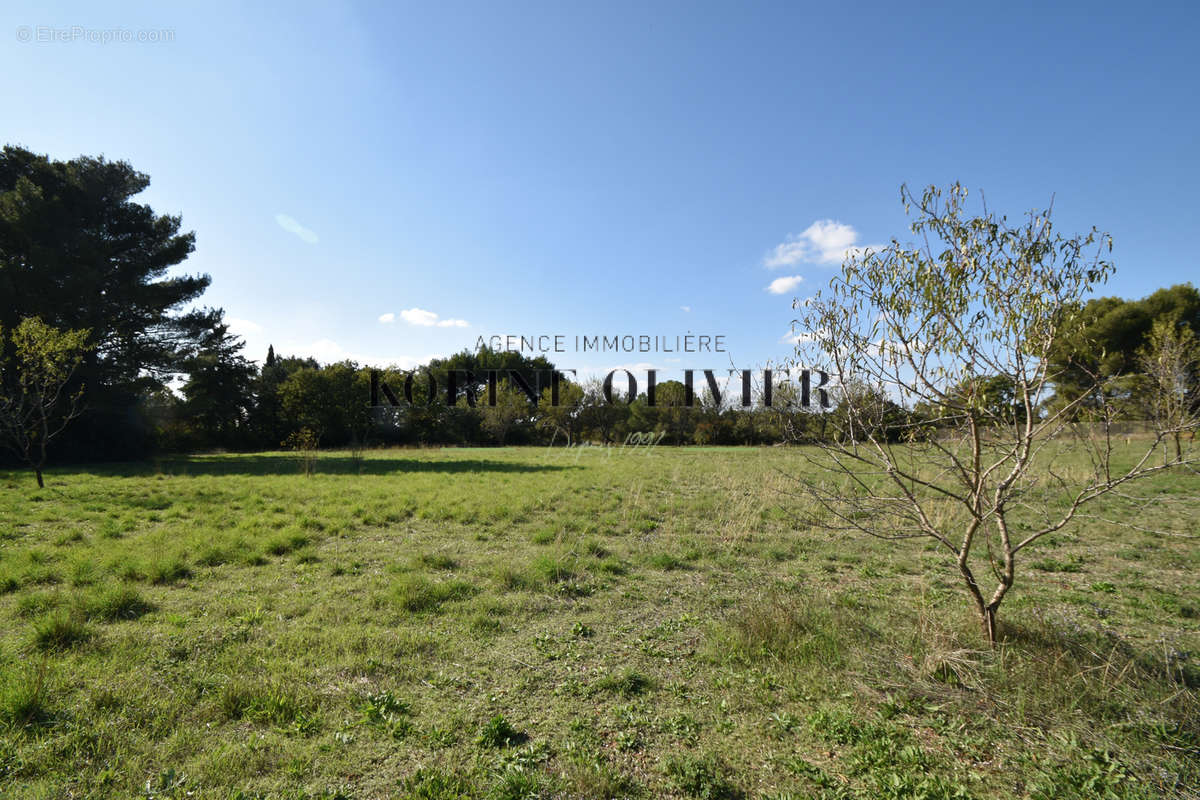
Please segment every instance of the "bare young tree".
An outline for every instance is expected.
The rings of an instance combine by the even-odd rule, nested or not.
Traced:
[[[1183,436],[1190,433],[1193,439],[1195,432],[1200,426],[1200,344],[1190,328],[1182,327],[1171,319],[1161,319],[1154,323],[1146,345],[1138,352],[1138,363],[1147,385],[1145,393],[1147,412],[1159,435],[1169,437],[1174,445],[1174,457],[1177,462],[1184,460]]]
[[[498,388],[495,405],[486,404],[480,405],[481,427],[493,437],[500,446],[504,445],[511,430],[522,421],[531,417],[530,401],[520,390],[513,386],[506,380],[502,380]]]
[[[590,379],[583,384],[583,396],[581,412],[581,431],[584,436],[600,437],[602,444],[608,445],[616,440],[620,426],[629,416],[629,405],[622,403],[608,403],[604,396],[603,385],[601,379]]]
[[[575,382],[563,381],[560,385],[556,404],[553,390],[549,387],[543,390],[538,408],[538,428],[550,432],[552,444],[561,439],[564,445],[578,444],[582,431],[584,418],[583,411],[586,400],[584,388]]]
[[[894,540],[924,537],[937,542],[964,583],[988,643],[996,643],[998,609],[1015,582],[1019,555],[1044,537],[1071,524],[1090,501],[1179,459],[1155,459],[1165,448],[1161,433],[1137,453],[1117,452],[1111,437],[1112,409],[1086,407],[1090,389],[1058,399],[1050,411],[1042,403],[1056,388],[1048,354],[1073,321],[1071,309],[1112,272],[1110,237],[1096,231],[1068,238],[1053,233],[1049,210],[1032,212],[1017,225],[991,213],[984,204],[980,216],[967,215],[967,190],[955,183],[944,192],[931,186],[918,197],[903,186],[900,194],[920,244],[907,248],[895,240],[882,250],[850,253],[827,289],[802,304],[795,328],[807,332],[796,347],[797,366],[825,366],[842,380],[835,410],[828,415],[830,435],[810,457],[815,468],[795,478],[812,511],[812,524]]]
[[[72,394],[67,393],[68,384],[84,353],[89,349],[89,330],[60,330],[44,323],[40,318],[30,317],[22,320],[7,336],[0,329],[0,440],[34,471],[39,488],[44,488],[43,469],[46,463],[48,445],[80,413],[81,387]]]

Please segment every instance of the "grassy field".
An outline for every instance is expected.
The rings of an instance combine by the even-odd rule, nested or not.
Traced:
[[[0,472],[0,791],[5,798],[121,797],[440,798],[1060,798],[1200,796],[1200,476],[1167,474],[1138,487],[1164,501],[1129,527],[1088,520],[1028,553],[1001,617],[1007,641],[988,653],[947,556],[922,542],[894,544],[801,528],[781,470],[798,468],[794,449],[695,449],[610,453],[531,449],[376,451],[360,463],[345,454],[323,454],[308,478],[289,454],[223,455],[50,472],[42,492],[27,473]]]

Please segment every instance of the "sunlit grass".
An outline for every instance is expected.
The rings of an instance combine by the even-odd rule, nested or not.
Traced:
[[[1007,639],[996,652],[986,651],[948,557],[920,540],[896,545],[803,528],[783,473],[803,468],[794,450],[713,448],[582,455],[533,448],[377,452],[360,464],[341,454],[322,454],[308,478],[289,454],[228,455],[51,471],[41,492],[24,472],[0,473],[0,790],[3,797],[689,797],[1134,797],[1167,796],[1200,783],[1198,682],[1200,477],[1175,472],[1138,488],[1168,499],[1138,516],[1138,531],[1095,520],[1055,535],[1022,562],[1016,589],[1001,613]]]

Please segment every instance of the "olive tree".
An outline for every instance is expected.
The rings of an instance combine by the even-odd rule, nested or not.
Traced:
[[[507,380],[499,381],[495,404],[484,404],[479,407],[480,421],[482,429],[494,438],[497,444],[504,446],[510,432],[519,424],[530,419],[533,413],[529,399],[526,395]]]
[[[967,213],[967,190],[957,183],[943,191],[931,186],[918,197],[905,186],[900,191],[917,243],[849,253],[826,290],[798,303],[796,366],[821,366],[840,378],[836,412],[828,415],[832,432],[810,456],[816,468],[795,477],[811,510],[810,523],[895,540],[926,538],[935,541],[966,588],[988,643],[997,642],[997,613],[1016,580],[1020,555],[1043,538],[1072,524],[1090,501],[1175,460],[1153,457],[1165,449],[1162,433],[1137,452],[1118,451],[1110,435],[1113,410],[1085,405],[1093,387],[1077,386],[1048,411],[1042,402],[1057,388],[1049,354],[1072,321],[1071,310],[1112,273],[1110,237],[1095,230],[1068,238],[1053,232],[1050,210],[1032,212],[1014,224],[982,207],[975,217]]]
[[[543,390],[540,401],[538,426],[543,430],[549,432],[552,445],[560,436],[564,437],[566,445],[577,444],[581,436],[584,422],[583,412],[586,401],[584,389],[579,383],[563,381],[560,385],[556,404],[553,389],[549,387]]]
[[[46,463],[48,445],[78,415],[82,386],[70,391],[71,379],[85,352],[91,349],[88,330],[60,330],[47,324],[37,317],[29,317],[21,320],[9,334],[0,328],[0,440],[34,471],[39,488],[45,487],[42,471]]]
[[[1191,328],[1180,325],[1168,318],[1155,321],[1146,344],[1137,354],[1138,364],[1142,371],[1145,387],[1145,403],[1149,417],[1159,433],[1173,441],[1173,457],[1178,462],[1184,459],[1183,434],[1194,434],[1200,426],[1200,344]]]

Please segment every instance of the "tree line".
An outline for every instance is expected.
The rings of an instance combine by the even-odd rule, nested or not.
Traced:
[[[272,347],[260,363],[249,359],[219,310],[199,305],[210,276],[173,273],[195,249],[195,234],[183,231],[180,216],[161,215],[133,199],[149,185],[149,177],[124,162],[84,156],[63,162],[8,145],[0,154],[0,428],[10,459],[40,468],[49,453],[60,459],[125,459],[166,451],[270,449],[293,443],[300,432],[318,447],[412,444],[539,444],[619,441],[634,432],[661,432],[663,443],[679,445],[759,445],[854,436],[854,424],[869,425],[889,439],[933,435],[954,423],[937,404],[904,405],[873,386],[847,380],[839,389],[841,397],[875,393],[879,414],[847,425],[844,402],[824,414],[797,408],[791,386],[776,387],[771,406],[734,407],[700,391],[696,407],[684,407],[684,386],[676,380],[659,384],[653,406],[643,392],[631,402],[608,403],[596,382],[561,381],[559,403],[531,403],[521,387],[502,381],[494,404],[468,402],[466,394],[455,404],[419,403],[390,411],[370,408],[370,366],[346,362],[324,365],[304,354],[277,355]],[[1054,391],[1039,399],[1039,414],[1088,386],[1095,408],[1122,405],[1130,418],[1197,412],[1199,293],[1190,283],[1157,290],[1143,299],[1093,298],[1061,310],[1071,321],[1049,352]],[[535,386],[536,374],[556,369],[545,357],[484,348],[430,361],[428,371],[464,370],[479,376],[489,369],[515,370]],[[1019,421],[1025,410],[1014,402],[1014,388],[1003,375],[974,374],[958,390],[993,406],[993,419]]]

